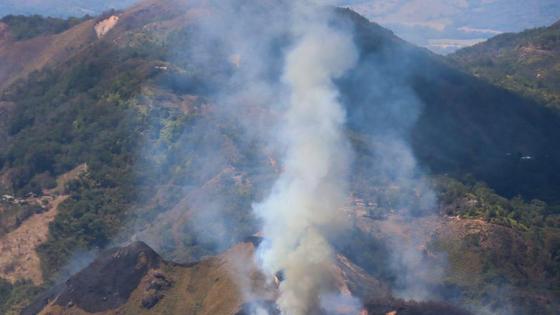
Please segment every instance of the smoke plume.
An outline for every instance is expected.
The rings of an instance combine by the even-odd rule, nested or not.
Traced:
[[[159,246],[178,253],[182,242],[192,245],[187,254],[195,258],[225,250],[252,232],[260,231],[265,238],[257,253],[257,264],[270,281],[280,273],[278,308],[287,315],[311,314],[333,308],[333,304],[360,304],[351,297],[340,297],[353,303],[333,303],[337,292],[331,269],[334,262],[333,240],[349,226],[344,209],[351,195],[363,189],[362,195],[375,200],[385,209],[429,209],[434,205],[431,192],[419,194],[426,186],[418,177],[418,169],[407,138],[422,106],[407,82],[407,59],[403,57],[398,65],[384,54],[393,55],[399,52],[371,49],[360,35],[356,17],[350,12],[307,1],[258,1],[232,0],[227,1],[203,1],[191,3],[194,17],[185,31],[187,39],[174,50],[172,60],[195,74],[195,79],[177,83],[185,94],[203,94],[212,111],[200,110],[200,117],[186,128],[169,150],[154,149],[158,156],[186,161],[182,185],[187,193],[175,207],[163,215],[174,233],[171,242],[163,241],[158,230],[150,234]],[[400,266],[396,277],[404,297],[419,297],[409,292],[424,292],[427,285],[417,280],[418,270],[424,270],[418,246],[403,244],[400,239],[391,244],[396,256],[390,267]],[[237,283],[247,303],[255,301],[249,281],[242,281],[243,274],[236,274]],[[358,150],[355,137],[351,145],[346,136],[347,132],[359,133],[368,153],[353,154],[352,145]],[[231,191],[253,190],[251,194],[241,198]],[[251,214],[249,205],[256,200]],[[400,188],[395,199],[394,187]],[[182,252],[172,256],[182,258]]]
[[[282,146],[285,152],[282,161],[283,171],[274,185],[272,192],[266,199],[254,207],[255,212],[262,221],[265,242],[258,254],[262,268],[269,276],[281,271],[286,279],[280,284],[280,296],[277,303],[283,314],[298,315],[309,314],[316,310],[321,295],[332,291],[333,280],[329,275],[328,265],[334,261],[332,248],[329,244],[330,233],[340,229],[345,218],[342,211],[347,193],[347,176],[351,155],[343,130],[345,122],[345,110],[338,100],[338,93],[333,80],[340,77],[356,63],[357,53],[350,35],[329,26],[327,12],[296,3],[294,10],[291,34],[297,40],[286,56],[282,79],[290,95],[287,108],[281,119],[279,132],[272,141]]]

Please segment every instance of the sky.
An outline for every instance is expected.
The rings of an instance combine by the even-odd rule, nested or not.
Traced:
[[[418,45],[426,47],[438,53],[446,54],[464,46],[468,46],[504,32],[516,32],[529,28],[549,25],[560,19],[560,0],[337,0],[340,6],[349,7],[370,19],[392,30],[402,38]],[[0,0],[0,15],[15,14],[38,14],[54,16],[76,16],[88,14],[95,15],[111,8],[123,8],[138,0]]]

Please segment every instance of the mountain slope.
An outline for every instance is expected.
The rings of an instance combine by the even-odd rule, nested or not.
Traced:
[[[6,87],[2,100],[11,117],[0,116],[0,136],[7,140],[0,144],[0,191],[22,196],[32,193],[41,195],[54,185],[54,178],[86,163],[89,171],[64,187],[70,196],[59,208],[57,216],[50,226],[48,239],[38,247],[44,279],[55,279],[77,250],[96,250],[114,242],[123,243],[134,237],[148,241],[167,261],[196,262],[205,256],[218,254],[257,232],[250,204],[264,194],[280,170],[266,143],[245,139],[246,131],[235,118],[218,114],[223,105],[214,93],[217,86],[224,86],[237,71],[229,56],[216,48],[203,65],[193,60],[197,53],[197,22],[208,16],[207,8],[175,6],[177,1],[144,1],[125,12],[114,13],[119,22],[101,38],[97,37],[94,23],[87,21],[53,37],[63,41],[68,32],[84,35],[76,41],[86,43],[87,49],[74,50],[55,64],[41,63],[45,68],[17,83]],[[349,119],[348,133],[356,152],[351,187],[353,194],[366,200],[367,209],[357,209],[383,222],[389,213],[418,206],[415,202],[400,204],[398,196],[418,196],[423,193],[415,187],[401,187],[391,177],[396,174],[379,172],[378,163],[392,157],[378,156],[379,132],[395,133],[410,142],[423,168],[472,182],[472,191],[454,191],[455,185],[447,183],[449,202],[471,206],[445,213],[496,222],[509,231],[534,231],[535,249],[546,257],[537,263],[541,266],[557,259],[555,232],[558,228],[558,209],[540,202],[509,201],[474,185],[472,181],[485,180],[491,188],[508,197],[520,194],[527,198],[541,198],[554,204],[558,199],[560,150],[555,144],[560,133],[560,119],[556,113],[535,105],[531,100],[486,83],[455,68],[439,57],[400,40],[390,32],[350,11],[337,9],[334,24],[352,28],[361,53],[359,65],[338,82]],[[386,254],[372,236],[365,240],[349,237],[360,255],[348,258],[371,273],[386,271],[388,286],[397,284]],[[268,122],[273,114],[262,104],[251,104],[244,114],[255,121]],[[481,303],[489,302],[473,294],[481,289],[468,283],[455,288]],[[529,284],[541,285],[540,279],[524,279],[513,286]],[[505,265],[506,256],[499,256],[492,262],[497,266]],[[558,279],[560,271],[553,268],[548,271],[551,279]],[[15,56],[18,46],[7,45],[6,52]],[[529,300],[539,307],[546,308],[537,298]],[[7,59],[0,59],[0,67],[9,67]],[[551,281],[548,291],[553,292],[558,284]],[[129,309],[138,311],[138,298]],[[486,279],[484,285],[493,286],[493,281]],[[368,270],[368,262],[379,262]],[[32,63],[41,55],[27,59]]]
[[[253,261],[255,246],[251,241],[237,245],[219,256],[188,265],[180,265],[166,262],[147,246],[142,243],[135,243],[123,248],[113,249],[101,254],[92,264],[68,280],[65,284],[41,297],[21,314],[89,314],[93,313],[114,314],[167,314],[171,313],[204,314],[236,314],[242,311],[244,303],[261,303],[273,301],[277,295],[275,284],[266,281],[265,277],[259,273]],[[337,265],[332,267],[334,273],[338,274],[341,290],[348,292],[349,288],[365,288],[366,292],[374,293],[370,298],[383,299],[388,297],[388,292],[378,281],[365,274],[362,270],[341,256]],[[239,280],[246,277],[248,288],[239,288]],[[364,294],[364,291],[351,291],[355,294]]]
[[[360,17],[350,14],[355,17],[357,40],[363,55],[359,65],[342,84],[343,96],[348,107],[350,127],[363,133],[380,132],[403,134],[409,140],[420,163],[434,173],[447,173],[459,177],[469,174],[487,183],[501,194],[510,197],[520,194],[527,199],[538,198],[554,203],[558,202],[556,192],[560,187],[560,151],[554,143],[553,136],[560,133],[560,116],[558,112],[536,106],[534,101],[490,84],[462,72],[437,56],[407,44]]]
[[[60,34],[39,36],[27,40],[17,41],[10,36],[5,37],[4,39],[0,38],[0,57],[3,61],[0,65],[0,91],[18,79],[24,78],[33,71],[38,71],[49,65],[55,65],[69,59],[79,51],[87,48],[96,38],[93,29],[95,22],[94,20],[89,20],[78,25]],[[4,30],[3,32],[10,33],[10,27],[6,24],[2,23]]]
[[[255,247],[254,243],[248,242],[237,245],[221,255],[188,265],[181,265],[165,262],[156,253],[143,243],[134,243],[126,247],[113,249],[104,253],[89,266],[57,288],[47,292],[22,312],[22,315],[43,314],[63,315],[68,314],[78,315],[95,314],[167,314],[171,313],[237,315],[248,314],[252,306],[270,307],[270,314],[278,314],[274,307],[270,306],[277,296],[277,284],[267,281],[263,275],[259,273],[254,265],[253,258]],[[442,303],[412,303],[391,298],[386,289],[377,280],[370,277],[362,270],[340,255],[336,264],[330,267],[336,275],[341,294],[352,294],[367,301],[362,313],[370,315],[385,315],[392,311],[402,315],[412,314],[426,315],[444,312],[449,315],[468,315],[469,313]],[[352,314],[344,310],[344,304],[337,310],[331,309],[338,314]],[[239,278],[248,281],[246,288],[239,288]],[[365,291],[355,290],[362,287]],[[363,295],[369,291],[368,297]]]
[[[463,49],[451,55],[450,58],[471,73],[492,83],[518,93],[534,98],[548,106],[558,109],[560,104],[560,21],[550,26],[534,29],[515,34],[505,34],[497,36],[485,42],[472,47]]]

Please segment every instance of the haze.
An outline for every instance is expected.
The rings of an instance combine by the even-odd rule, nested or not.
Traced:
[[[560,14],[560,1],[553,0],[396,0],[340,0],[338,5],[349,7],[373,21],[378,23],[392,30],[399,36],[418,45],[426,47],[435,52],[444,54],[452,52],[460,48],[472,45],[503,32],[516,32],[529,28],[539,27],[551,24]],[[6,0],[0,3],[0,15],[15,14],[37,14],[57,16],[78,16],[88,14],[97,14],[106,10],[124,8],[137,1],[135,0]]]

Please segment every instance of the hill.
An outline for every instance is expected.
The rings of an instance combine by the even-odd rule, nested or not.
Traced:
[[[217,87],[237,88],[231,81],[242,62],[232,62],[231,56],[214,45],[201,64],[199,23],[208,17],[208,8],[185,5],[181,0],[146,1],[124,11],[81,22],[60,33],[40,35],[1,46],[0,68],[5,67],[0,108],[0,140],[0,191],[20,199],[46,195],[58,186],[57,180],[84,164],[88,168],[59,187],[61,195],[68,196],[57,208],[56,216],[49,226],[47,238],[34,247],[45,283],[34,283],[27,279],[0,283],[0,289],[7,293],[1,311],[22,308],[39,290],[65,274],[83,252],[94,252],[115,243],[127,243],[129,239],[143,239],[168,262],[195,263],[227,250],[258,231],[250,209],[278,175],[277,154],[258,138],[247,137],[247,127],[235,118],[242,114],[251,119],[250,128],[266,125],[276,113],[257,101],[247,100],[248,105],[224,115],[225,105],[216,94]],[[545,315],[553,309],[560,271],[554,267],[558,257],[558,219],[560,151],[555,144],[560,131],[560,118],[556,112],[536,105],[534,101],[466,74],[440,57],[406,43],[387,30],[348,10],[336,10],[334,24],[352,28],[360,54],[359,63],[348,75],[337,81],[348,115],[348,134],[357,155],[351,178],[351,214],[362,213],[382,225],[390,221],[393,214],[421,209],[409,219],[412,227],[427,214],[455,215],[465,222],[474,222],[479,235],[463,232],[457,234],[467,236],[426,246],[426,258],[433,252],[452,253],[457,273],[445,278],[447,282],[431,283],[435,291],[455,293],[443,298],[461,304],[493,307],[491,295],[503,287],[513,287],[519,299],[511,299],[521,313],[536,310]],[[396,291],[402,284],[398,274],[404,274],[389,258],[401,248],[384,246],[375,226],[356,230],[339,249],[349,260]],[[416,185],[400,181],[400,169],[381,169],[399,154],[399,146],[387,151],[386,142],[394,137],[410,143],[429,184]],[[536,262],[506,255],[509,249],[501,241],[538,252]],[[420,207],[424,191],[434,188],[442,203]],[[274,45],[279,51],[287,43],[280,38]],[[480,245],[487,234],[497,239]],[[4,237],[11,237],[15,227],[9,226]],[[138,311],[138,300],[133,300],[130,310]],[[388,232],[403,235],[398,227]],[[526,265],[532,263],[538,266],[528,271]],[[494,232],[512,237],[500,239]],[[26,211],[15,207],[16,216]]]
[[[23,311],[21,315],[46,314],[164,314],[182,312],[193,314],[245,314],[253,306],[270,304],[274,300],[278,289],[276,283],[268,283],[263,275],[259,273],[253,261],[255,245],[249,242],[237,245],[221,255],[188,265],[180,265],[166,262],[143,243],[134,243],[126,247],[113,249],[104,253],[89,266],[71,278],[64,284],[40,297],[36,302]],[[398,314],[411,314],[426,315],[443,310],[447,314],[468,315],[468,313],[442,303],[410,303],[390,298],[385,288],[359,268],[340,255],[336,264],[330,267],[338,277],[341,294],[351,293],[355,296],[362,296],[366,292],[374,292],[364,309],[371,315],[382,315],[398,309]],[[248,292],[242,292],[236,283],[236,278],[247,277]],[[276,314],[274,309],[271,305],[271,314]],[[340,310],[339,314],[348,314]]]
[[[72,20],[44,19],[37,17],[17,17],[9,16],[0,20],[0,58],[4,59],[0,66],[0,91],[18,79],[24,78],[34,71],[39,71],[50,65],[54,65],[65,61],[78,51],[86,48],[95,38],[95,34],[92,29],[95,22],[92,18],[81,23],[79,19]],[[61,32],[61,34],[51,34]],[[70,27],[77,23],[74,27]]]
[[[491,83],[523,95],[536,99],[545,105],[556,109],[560,108],[560,87],[558,78],[560,77],[560,21],[550,26],[532,29],[518,33],[503,34],[492,38],[487,41],[468,48],[463,49],[451,55],[451,59],[471,73]]]

